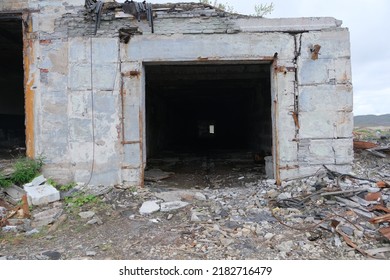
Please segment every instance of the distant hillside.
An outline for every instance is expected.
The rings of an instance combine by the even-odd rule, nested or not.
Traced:
[[[354,119],[354,126],[357,127],[368,127],[385,126],[389,126],[390,128],[390,114],[387,114],[383,115],[378,115],[380,116],[373,115],[369,115],[355,116]]]

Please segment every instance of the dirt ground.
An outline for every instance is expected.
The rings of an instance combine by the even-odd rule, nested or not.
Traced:
[[[236,259],[369,259],[373,258],[390,259],[389,240],[378,232],[379,228],[389,223],[371,224],[368,219],[333,197],[321,196],[321,192],[337,190],[337,184],[345,189],[365,186],[374,189],[376,184],[351,178],[343,178],[342,184],[329,176],[315,176],[296,181],[286,182],[277,187],[272,180],[266,180],[261,172],[263,166],[254,163],[198,158],[194,162],[177,160],[167,161],[164,166],[159,162],[158,167],[168,172],[176,172],[166,179],[145,182],[145,187],[125,189],[118,187],[111,188],[98,199],[80,206],[70,205],[64,200],[42,207],[35,207],[32,211],[32,217],[45,210],[52,209],[58,210],[59,214],[56,220],[36,231],[0,232],[0,259],[109,259],[118,260],[197,259],[201,260]],[[356,153],[354,171],[356,175],[364,176],[370,167],[370,178],[377,180],[390,180],[389,159],[380,159],[364,151]],[[165,212],[161,211],[140,215],[140,209],[145,201],[154,201],[158,204],[169,201],[188,202],[187,206]],[[383,199],[380,204],[388,208],[390,201],[388,188],[379,189]],[[91,214],[84,219],[79,214],[87,211]],[[376,212],[378,216],[384,213]]]

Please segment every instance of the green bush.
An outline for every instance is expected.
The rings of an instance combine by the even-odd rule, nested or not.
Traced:
[[[0,173],[0,187],[6,188],[11,186],[12,185],[12,181],[9,179],[5,178],[5,176],[4,175]]]
[[[11,176],[10,180],[14,183],[20,185],[30,182],[33,179],[39,174],[43,164],[43,160],[41,159],[36,159],[22,158],[17,161],[14,166],[15,170],[15,171]]]

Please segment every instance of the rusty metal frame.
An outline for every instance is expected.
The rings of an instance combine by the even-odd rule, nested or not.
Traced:
[[[34,117],[35,95],[34,80],[31,69],[33,63],[34,57],[34,38],[32,35],[32,24],[31,19],[30,12],[23,12],[22,16],[23,26],[23,52],[24,74],[24,86],[25,104],[25,108],[26,146],[26,153],[27,157],[34,158],[35,156],[35,149],[34,126]]]
[[[271,108],[272,114],[272,138],[273,164],[274,176],[277,185],[281,186],[280,167],[279,142],[278,123],[279,117],[278,119],[279,114],[278,89],[278,75],[281,71],[283,73],[288,70],[283,67],[282,68],[277,65],[277,56],[275,56],[272,62],[271,67],[271,94],[272,110]]]

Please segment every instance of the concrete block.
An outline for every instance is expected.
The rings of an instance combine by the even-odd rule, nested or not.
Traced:
[[[113,95],[111,91],[97,91],[94,96],[94,105],[95,113],[98,114],[104,114],[105,116],[116,115],[119,113],[120,103],[119,97],[114,95]],[[112,120],[113,119],[107,119],[111,124]]]
[[[69,141],[69,146],[71,162],[78,163],[76,164],[86,163],[90,162],[92,159],[92,155],[93,143],[91,142],[77,142]],[[78,181],[83,181],[81,180],[75,180]]]
[[[27,193],[29,206],[30,205],[41,205],[48,204],[48,203],[60,200],[60,195],[59,191],[52,186],[48,184],[44,184],[38,186],[24,187],[24,189]]]
[[[124,130],[125,135],[125,139],[128,141],[138,141],[140,138],[140,134],[139,124],[140,126],[139,119],[139,114],[140,110],[139,106],[125,106],[124,111],[125,120],[124,118],[125,128],[125,132]]]
[[[75,142],[83,142],[92,141],[93,137],[92,136],[92,126],[91,121],[90,119],[86,119],[70,118],[68,124],[69,122],[69,140]]]
[[[335,162],[335,152],[333,148],[333,143],[332,139],[326,139],[324,140],[311,140],[310,143],[309,149],[309,153],[307,156],[308,161],[310,165],[317,164],[334,164]]]
[[[314,111],[312,112],[299,112],[299,121],[300,125],[299,136],[301,138],[336,138],[336,115],[334,111]]]
[[[353,160],[353,139],[352,137],[349,139],[334,139],[333,142],[333,148],[335,152],[335,160],[336,164],[340,165],[341,164],[352,164]]]
[[[339,138],[352,138],[353,136],[353,127],[354,129],[353,122],[353,112],[346,112],[340,111],[335,114],[336,120],[335,124],[336,126],[336,137]]]
[[[113,90],[115,86],[118,76],[119,78],[119,73],[118,64],[116,63],[112,63],[110,64],[103,64],[105,65],[97,64],[99,65],[94,64],[93,67],[92,77],[93,79],[93,85],[94,89],[101,90]]]
[[[351,87],[344,85],[319,85],[317,86],[303,86],[300,88],[298,104],[299,104],[299,111],[302,112],[327,111],[331,111],[335,112],[340,111],[347,111],[352,112],[353,106],[353,96]]]
[[[347,28],[339,28],[337,29],[331,29],[327,30],[310,32],[302,34],[301,44],[302,48],[301,56],[305,59],[311,59],[312,51],[311,53],[310,49],[313,45],[317,44],[321,46],[319,57],[321,59],[329,59],[345,57],[350,57],[350,39],[349,32]]]
[[[69,114],[70,117],[79,118],[90,118],[91,116],[92,99],[90,91],[71,91],[69,94],[68,100]]]
[[[69,60],[72,63],[91,63],[90,40],[89,38],[75,37],[77,38],[68,38],[69,44],[68,52]]]
[[[117,38],[93,38],[92,41],[92,52],[93,60],[99,62],[100,64],[113,63],[117,64],[119,59],[119,52],[118,54],[119,46],[119,39]]]
[[[122,180],[126,186],[139,186],[141,183],[140,179],[141,173],[139,168],[135,168],[129,169],[125,168],[127,169],[122,169]]]
[[[68,86],[71,90],[90,90],[91,88],[91,66],[87,64],[71,64],[69,69],[69,73]]]
[[[125,145],[124,148],[124,163],[128,165],[137,166],[139,166],[141,163],[141,157],[139,144],[133,144],[129,145]]]
[[[320,59],[316,60],[308,59],[298,59],[297,66],[298,75],[298,79],[299,85],[327,84],[331,79],[335,79],[335,75],[329,70],[335,71],[334,61],[331,59]]]

